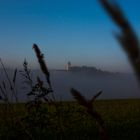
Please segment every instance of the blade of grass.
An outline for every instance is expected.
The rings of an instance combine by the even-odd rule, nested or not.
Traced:
[[[13,86],[8,74],[6,69],[0,57],[0,62],[1,64],[7,79],[10,86],[11,92],[12,90],[12,94],[15,98],[16,102],[18,102],[18,100],[15,88],[13,87],[15,86]]]

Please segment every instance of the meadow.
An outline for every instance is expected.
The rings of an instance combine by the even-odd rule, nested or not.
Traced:
[[[37,116],[36,112],[32,110],[29,115],[26,109],[25,104],[11,104],[9,109],[6,113],[6,105],[1,103],[0,107],[0,139],[33,139],[37,140],[46,139],[54,140],[59,139],[67,139],[71,140],[72,139],[87,140],[96,139],[96,140],[100,139],[100,135],[98,131],[98,126],[95,121],[91,116],[86,113],[85,109],[75,102],[60,102],[56,104],[59,108],[59,115],[54,106],[49,106],[43,103],[41,112],[46,112],[44,116]],[[104,119],[107,132],[108,136],[110,140],[140,140],[140,134],[139,132],[140,128],[140,99],[127,99],[125,100],[98,100],[94,103],[94,107],[101,115]],[[62,116],[59,119],[58,116]],[[58,124],[58,119],[60,120]]]

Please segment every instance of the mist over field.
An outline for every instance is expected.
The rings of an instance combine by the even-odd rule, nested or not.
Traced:
[[[99,98],[100,99],[115,99],[136,98],[140,98],[139,90],[139,86],[136,78],[134,74],[123,74],[107,73],[89,72],[69,71],[60,71],[50,70],[51,80],[55,96],[58,100],[73,100],[73,98],[71,94],[70,93],[70,88],[74,88],[80,91],[86,98],[90,98],[98,92],[102,90],[103,92]],[[20,101],[27,101],[27,97],[26,95],[30,90],[30,89],[27,84],[24,83],[24,80],[22,76],[21,76],[19,72],[17,75],[16,86],[18,92],[18,96]],[[35,82],[37,76],[39,75],[44,82],[45,84],[45,78],[41,71],[37,70],[33,70],[32,73],[32,77]],[[1,70],[1,78],[0,83],[4,80],[6,80],[7,81],[5,76],[4,71]],[[14,71],[15,70],[8,70],[8,73],[12,79]],[[8,90],[9,88],[9,92],[10,94],[10,89],[7,83]]]

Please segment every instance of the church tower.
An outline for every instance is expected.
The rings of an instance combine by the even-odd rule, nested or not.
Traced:
[[[71,63],[70,61],[67,63],[66,70],[69,71],[71,67]]]

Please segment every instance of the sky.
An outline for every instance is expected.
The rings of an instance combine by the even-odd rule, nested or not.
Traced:
[[[22,67],[23,60],[26,58],[31,68],[37,68],[38,66],[34,52],[32,48],[33,43],[37,44],[45,55],[45,59],[50,69],[63,69],[68,61],[71,61],[72,65],[76,65],[83,66],[81,65],[93,66],[105,70],[120,72],[132,72],[132,69],[129,63],[125,54],[121,48],[119,44],[113,35],[114,32],[119,32],[119,30],[116,26],[112,21],[103,8],[100,4],[98,0],[0,0],[0,56],[3,61],[7,67]],[[140,1],[136,0],[116,0],[123,10],[126,16],[128,17],[130,22],[133,26],[139,37],[140,29],[140,19],[139,15],[140,11],[139,4],[140,6]]]

